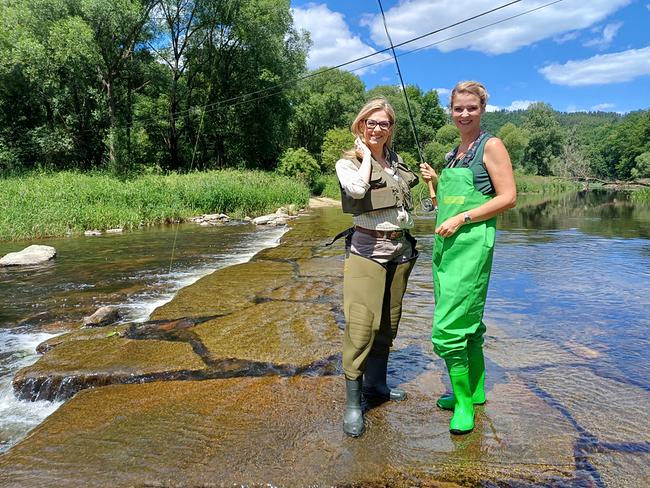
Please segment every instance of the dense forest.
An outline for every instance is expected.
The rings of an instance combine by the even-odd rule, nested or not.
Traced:
[[[399,122],[394,139],[396,147],[412,165],[421,157],[438,164],[458,139],[436,92],[407,87],[421,149],[417,147],[408,119],[403,93],[397,86],[380,86],[368,89],[356,74],[328,68],[308,72],[305,61],[311,43],[307,33],[295,30],[288,0],[5,0],[0,5],[0,174],[7,175],[38,170],[106,171],[116,175],[229,168],[275,170],[287,174],[298,172],[308,174],[331,171],[341,150],[353,144],[348,127],[358,108],[370,97],[384,95],[395,105]],[[536,103],[524,111],[487,113],[484,117],[485,128],[503,139],[519,172],[577,178],[630,179],[650,176],[650,110],[623,115],[612,113],[558,113],[545,103]]]

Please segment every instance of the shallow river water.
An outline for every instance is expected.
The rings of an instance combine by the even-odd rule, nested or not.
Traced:
[[[495,257],[486,310],[489,401],[497,405],[499,384],[520,384],[578,433],[572,456],[578,476],[573,481],[580,486],[628,486],[631,479],[650,481],[650,419],[647,406],[650,390],[650,208],[632,205],[624,193],[590,192],[559,197],[521,196],[517,208],[500,217]],[[63,239],[43,242],[57,247],[58,255],[53,262],[31,269],[0,269],[0,450],[6,450],[60,405],[52,402],[25,402],[14,399],[10,380],[18,369],[36,360],[34,347],[46,338],[76,324],[103,304],[119,305],[125,311],[123,321],[142,321],[181,287],[218,268],[247,260],[261,248],[275,246],[285,229],[259,229],[243,224],[209,229],[186,225],[97,238]],[[434,360],[429,339],[433,306],[431,277],[432,215],[418,212],[414,232],[421,252],[405,297],[403,317],[389,369],[392,383],[425,385]],[[319,209],[303,226],[325,221],[333,228],[343,229],[347,220],[338,209]],[[509,449],[496,441],[481,448],[482,455],[498,463],[499,454]],[[426,442],[427,429],[415,427],[411,434],[410,446]],[[548,410],[527,412],[542,427],[548,420]],[[1,243],[0,255],[25,247],[19,243]],[[529,458],[524,446],[521,459],[534,464],[537,451],[531,446]]]

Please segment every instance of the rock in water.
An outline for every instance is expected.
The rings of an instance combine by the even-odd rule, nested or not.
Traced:
[[[0,259],[0,265],[6,266],[23,265],[29,265],[38,264],[53,259],[56,255],[56,250],[54,247],[42,245],[32,245],[20,251],[9,253]]]

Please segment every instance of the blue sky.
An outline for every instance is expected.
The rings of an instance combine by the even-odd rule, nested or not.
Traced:
[[[484,82],[490,94],[489,109],[523,109],[532,102],[543,101],[559,111],[612,111],[624,113],[635,110],[650,108],[650,0],[524,0],[498,11],[414,42],[397,49],[401,71],[406,84],[415,84],[424,90],[437,89],[443,104],[447,104],[449,91],[458,80],[473,79]],[[333,0],[321,1],[291,0],[295,26],[310,32],[313,43],[308,60],[309,69],[337,65],[389,47],[377,0]],[[389,31],[395,45],[506,4],[512,0],[382,0]],[[379,84],[399,84],[394,61],[385,53],[345,67],[360,76],[368,89]],[[488,26],[513,16],[518,17]],[[536,7],[534,12],[519,15]],[[384,59],[383,63],[366,66]]]

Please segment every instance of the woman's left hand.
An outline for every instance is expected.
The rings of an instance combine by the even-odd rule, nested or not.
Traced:
[[[444,238],[453,236],[463,224],[463,220],[462,215],[457,215],[446,220],[440,225],[435,229],[435,233],[439,235]]]

